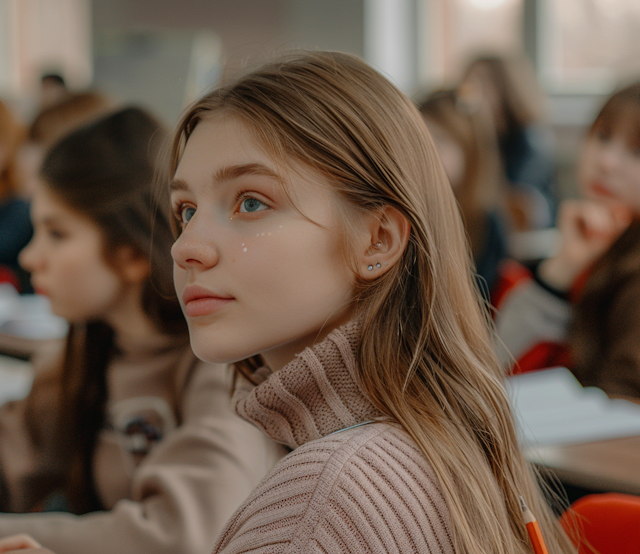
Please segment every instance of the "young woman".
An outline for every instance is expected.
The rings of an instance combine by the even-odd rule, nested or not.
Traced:
[[[219,363],[232,362],[244,377],[233,396],[236,412],[294,451],[277,465],[235,514],[214,549],[218,553],[334,552],[531,553],[519,500],[522,495],[538,517],[550,552],[574,552],[541,496],[531,470],[521,454],[488,323],[473,284],[470,259],[458,206],[421,116],[410,100],[362,61],[345,53],[300,53],[265,66],[195,102],[178,127],[173,151],[171,197],[178,237],[172,249],[175,283],[189,326],[192,347],[199,358]]]
[[[480,287],[488,299],[498,280],[500,263],[507,257],[507,228],[502,208],[504,189],[504,179],[501,169],[496,136],[480,107],[467,104],[453,90],[443,90],[431,94],[419,103],[418,107],[433,139],[440,158],[459,205],[470,243]]]
[[[0,514],[0,536],[25,532],[59,553],[172,552],[199,554],[210,549],[228,518],[280,455],[280,449],[231,412],[228,376],[225,366],[198,362],[189,346],[186,324],[173,289],[169,251],[172,237],[164,199],[153,225],[152,189],[158,147],[164,135],[161,127],[142,110],[129,107],[72,133],[54,146],[45,157],[31,208],[36,234],[19,259],[31,273],[35,290],[49,297],[54,312],[71,322],[63,353],[41,363],[29,398],[6,405],[0,411],[0,501],[6,514]]]
[[[635,83],[613,94],[599,113],[587,134],[578,168],[578,180],[584,199],[568,201],[561,207],[558,225],[562,235],[562,246],[557,254],[539,264],[531,276],[525,275],[505,297],[499,308],[497,323],[501,337],[523,371],[566,364],[583,385],[600,387],[611,395],[640,398],[640,351],[637,338],[640,331],[640,188],[640,83]]]
[[[544,91],[537,81],[528,60],[521,58],[506,58],[495,56],[480,56],[467,67],[459,88],[460,94],[472,101],[481,101],[489,107],[498,137],[500,156],[507,179],[510,184],[510,204],[515,224],[524,229],[547,227],[553,224],[557,205],[555,182],[556,174],[556,165],[553,155],[553,138],[550,128],[545,124],[543,116]]]

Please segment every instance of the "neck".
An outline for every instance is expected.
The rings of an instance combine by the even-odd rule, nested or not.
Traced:
[[[323,341],[333,330],[338,328],[345,324],[352,319],[353,315],[351,309],[336,319],[326,324],[318,330],[296,339],[260,353],[266,364],[272,372],[277,372],[290,362],[300,353],[306,348],[311,348],[313,345]]]
[[[116,344],[121,347],[127,350],[133,349],[138,345],[147,343],[149,339],[160,334],[156,325],[143,310],[141,301],[142,295],[142,285],[137,285],[131,287],[124,291],[122,297],[117,306],[114,306],[105,317],[105,321],[113,328],[116,338]]]
[[[278,372],[272,373],[265,366],[254,373],[254,381],[261,383],[256,386],[241,380],[236,387],[232,403],[238,414],[258,427],[275,440],[293,448],[340,430],[380,418],[382,414],[363,392],[358,382],[356,360],[360,335],[360,325],[358,321],[352,321],[328,334],[326,338],[301,352]]]

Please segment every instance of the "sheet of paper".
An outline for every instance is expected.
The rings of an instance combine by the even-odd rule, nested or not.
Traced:
[[[57,339],[65,336],[69,327],[65,320],[52,313],[49,301],[46,297],[39,295],[18,295],[13,287],[6,285],[0,285],[0,332],[6,335],[35,340]]]
[[[555,368],[507,378],[507,388],[513,407],[523,445],[546,445],[569,444],[640,435],[640,406],[627,401],[609,399],[603,391],[595,388],[583,388],[566,368]]]
[[[12,400],[18,400],[27,396],[30,390],[33,379],[33,368],[29,362],[6,356],[0,355],[0,405]]]

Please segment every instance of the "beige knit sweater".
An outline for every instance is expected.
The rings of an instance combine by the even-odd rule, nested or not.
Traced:
[[[228,523],[214,552],[227,554],[242,553],[280,554],[285,553],[454,553],[448,510],[433,471],[415,444],[404,431],[389,423],[377,422],[341,430],[382,416],[363,394],[354,377],[355,359],[354,355],[359,327],[353,322],[329,334],[324,341],[302,353],[280,371],[271,375],[265,367],[257,372],[257,377],[265,380],[256,387],[247,386],[238,390],[234,397],[236,411],[270,436],[295,450],[277,464]]]
[[[115,425],[123,415],[133,419],[136,414],[153,425],[165,419],[165,437],[146,454],[131,451],[137,446],[116,425],[105,428],[99,437],[94,460],[94,475],[97,491],[106,510],[79,516],[63,513],[0,514],[0,537],[20,533],[27,533],[58,554],[202,554],[210,551],[228,519],[286,450],[234,415],[230,402],[230,374],[225,366],[196,361],[186,339],[177,339],[170,345],[166,337],[154,337],[146,347],[137,342],[112,359],[107,374],[109,397],[108,415]],[[33,475],[54,480],[63,460],[49,460],[46,466],[39,462],[47,450],[47,442],[40,444],[33,441],[26,419],[28,399],[4,405],[0,410],[0,473],[6,489],[0,493],[0,500],[13,511],[23,511],[29,507],[27,485]],[[51,436],[50,429],[55,419],[58,380],[37,379],[32,393],[37,399],[37,423],[43,436]],[[42,362],[38,375],[45,374],[58,363],[55,356]],[[175,419],[176,429],[169,428],[169,419]]]

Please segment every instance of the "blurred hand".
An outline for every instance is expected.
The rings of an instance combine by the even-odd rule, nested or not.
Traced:
[[[41,547],[39,543],[29,536],[25,534],[19,534],[0,539],[0,553],[7,554],[13,553],[20,554],[53,554],[52,552]]]
[[[631,223],[632,213],[626,206],[616,203],[605,203],[586,200],[570,200],[562,203],[558,220],[558,226],[562,239],[562,244],[557,255],[543,262],[539,268],[539,275],[551,286],[560,290],[569,290],[576,278],[607,251]]]

